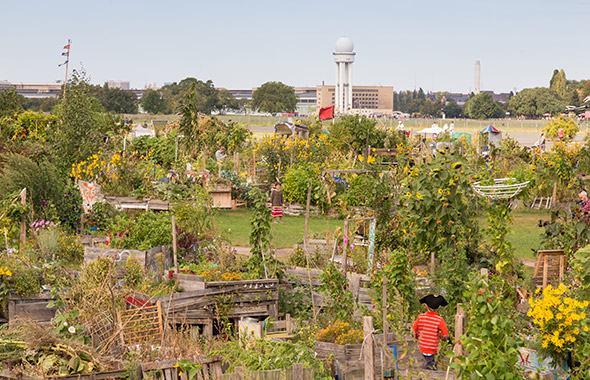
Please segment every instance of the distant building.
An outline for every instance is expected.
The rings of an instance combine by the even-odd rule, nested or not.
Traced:
[[[130,90],[130,82],[126,81],[114,80],[109,80],[107,83],[108,87],[112,89],[119,89],[127,91]]]
[[[19,95],[21,95],[27,98],[38,98],[57,97],[62,90],[63,82],[45,83],[21,82],[16,82],[0,81],[0,92],[11,89],[15,89]]]
[[[367,111],[374,114],[391,114],[393,111],[393,106],[394,88],[391,86],[352,86],[352,110]],[[317,87],[317,109],[335,104],[335,86],[322,85]]]
[[[296,111],[300,114],[304,114],[308,115],[317,111],[317,87],[295,87],[294,89],[296,94],[298,98],[298,102],[296,107]]]

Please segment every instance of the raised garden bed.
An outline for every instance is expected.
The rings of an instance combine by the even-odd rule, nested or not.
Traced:
[[[14,294],[9,296],[6,310],[2,310],[2,318],[0,318],[0,322],[7,322],[11,327],[17,319],[30,319],[39,323],[48,323],[55,315],[57,309],[55,307],[51,308],[47,308],[48,303],[55,300],[51,295],[49,291],[42,291],[37,295],[24,297]]]
[[[212,335],[212,321],[217,317],[216,306],[223,306],[226,318],[236,320],[243,317],[252,317],[263,318],[270,316],[277,319],[278,311],[278,279],[266,279],[231,281],[201,281],[197,279],[198,276],[182,274],[179,278],[191,276],[193,282],[202,282],[204,288],[167,295],[152,298],[151,302],[160,301],[169,323],[193,325],[203,325],[205,335]]]

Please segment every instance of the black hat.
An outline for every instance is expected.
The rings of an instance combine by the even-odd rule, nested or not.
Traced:
[[[420,303],[426,303],[427,306],[432,309],[436,309],[440,306],[444,306],[448,305],[448,303],[442,295],[440,296],[436,296],[432,294],[429,294],[424,297],[420,299]]]

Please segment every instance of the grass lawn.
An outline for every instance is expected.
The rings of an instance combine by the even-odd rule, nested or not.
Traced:
[[[508,240],[513,244],[516,250],[516,256],[522,259],[535,260],[537,254],[530,249],[539,250],[541,240],[540,236],[545,230],[538,227],[538,219],[548,220],[551,214],[546,210],[535,210],[522,207],[513,211],[514,220],[512,226],[513,233],[508,236]],[[217,228],[225,233],[232,245],[237,246],[249,246],[250,223],[251,211],[244,209],[239,210],[216,210],[214,220]],[[276,229],[278,239],[277,248],[292,248],[294,244],[302,243],[305,220],[303,216],[299,217],[285,216],[283,224],[272,224]],[[322,238],[333,233],[336,228],[343,227],[343,221],[337,219],[316,217],[309,220],[309,237]],[[486,219],[485,215],[478,218],[482,231],[486,226]],[[274,246],[274,236],[271,244]]]
[[[214,217],[214,221],[217,228],[225,233],[232,245],[237,246],[249,246],[249,240],[251,212],[245,209],[239,210],[216,210]],[[283,216],[283,224],[271,224],[276,230],[278,248],[292,248],[295,244],[303,242],[305,220],[304,216],[297,217],[289,216]],[[309,223],[308,234],[311,238],[325,238],[327,234],[331,235],[336,228],[343,226],[343,221],[334,218],[310,217]],[[271,243],[273,247],[275,243],[273,235]]]
[[[520,207],[512,212],[513,218],[513,224],[511,225],[512,233],[506,238],[514,245],[516,256],[521,259],[532,260],[536,260],[536,251],[540,248],[541,240],[541,235],[545,229],[537,227],[539,219],[546,220],[550,220],[550,212],[547,210],[538,210]],[[486,229],[486,216],[478,218],[481,230]]]

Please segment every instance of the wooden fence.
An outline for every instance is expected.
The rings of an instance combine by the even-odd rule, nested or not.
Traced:
[[[224,380],[314,380],[314,370],[311,368],[304,368],[302,363],[295,363],[292,369],[287,369],[271,370],[251,372],[247,372],[244,367],[237,367],[234,373],[224,374],[221,379]]]

